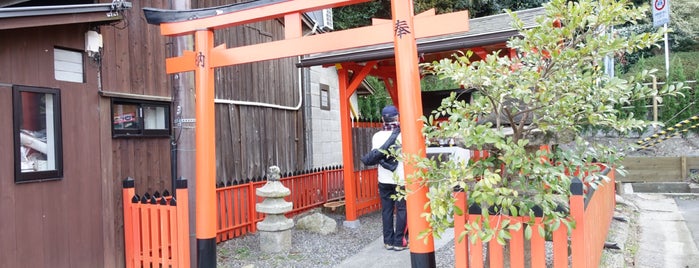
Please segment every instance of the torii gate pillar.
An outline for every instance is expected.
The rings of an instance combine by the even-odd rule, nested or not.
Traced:
[[[194,70],[195,74],[195,149],[196,202],[196,221],[197,267],[216,267],[216,206],[215,183],[216,179],[215,138],[215,107],[214,72],[210,65],[210,52],[213,47],[213,30],[205,29],[195,31],[195,38],[196,66]]]
[[[395,32],[394,37],[397,94],[398,98],[402,140],[402,151],[408,155],[420,155],[425,158],[425,141],[421,133],[422,125],[420,118],[422,114],[422,107],[419,70],[418,66],[416,38],[414,33],[413,12],[413,1],[397,0],[391,0],[391,9]],[[430,208],[423,205],[427,203],[427,187],[421,187],[422,178],[409,180],[410,175],[418,171],[415,165],[407,161],[404,166],[406,181],[407,223],[410,229],[409,236],[412,267],[436,267],[434,248],[434,241],[430,233],[428,239],[418,239],[418,234],[422,231],[430,228],[426,218],[419,216]]]

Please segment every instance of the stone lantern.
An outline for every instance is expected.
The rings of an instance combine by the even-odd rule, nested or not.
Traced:
[[[290,190],[283,185],[280,181],[280,169],[276,166],[271,166],[268,170],[268,181],[264,186],[256,190],[256,195],[265,198],[261,203],[256,204],[256,211],[267,214],[262,222],[257,222],[257,228],[259,232],[260,248],[263,252],[272,253],[288,253],[291,247],[291,229],[294,225],[293,220],[286,218],[284,214],[292,210],[293,204],[284,200],[285,197],[290,195]]]

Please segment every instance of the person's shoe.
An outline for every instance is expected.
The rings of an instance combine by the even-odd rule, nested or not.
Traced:
[[[388,244],[384,244],[384,248],[388,250],[393,250],[394,248],[394,246]]]
[[[403,246],[392,246],[392,249],[395,251],[402,251],[408,248],[409,247]]]

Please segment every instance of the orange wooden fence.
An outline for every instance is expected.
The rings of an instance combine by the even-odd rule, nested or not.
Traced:
[[[157,192],[152,195],[147,193],[142,196],[138,196],[135,191],[133,178],[126,178],[123,183],[124,225],[126,268],[153,267],[188,267],[190,263],[190,252],[188,234],[189,227],[188,216],[188,203],[187,180],[176,180],[176,198],[169,196],[166,190],[162,195]]]
[[[222,242],[250,233],[256,232],[256,223],[263,220],[265,214],[257,213],[255,209],[255,204],[263,200],[255,195],[255,189],[263,186],[267,181],[261,180],[257,181],[250,181],[246,183],[226,186],[222,185],[216,190],[217,198],[217,242]],[[305,211],[321,206],[327,202],[343,199],[345,195],[343,182],[344,178],[342,169],[338,167],[293,175],[288,175],[280,179],[283,185],[290,189],[291,195],[284,199],[293,203],[293,209],[285,216],[290,217]],[[354,172],[357,184],[359,205],[357,206],[358,216],[378,210],[380,203],[378,195],[378,185],[376,169]]]
[[[570,215],[576,223],[576,227],[570,231],[562,223],[559,228],[553,232],[549,242],[536,231],[542,223],[542,219],[539,214],[534,220],[532,236],[529,241],[524,239],[524,227],[517,231],[510,231],[511,238],[507,243],[509,254],[504,254],[503,246],[497,243],[495,239],[490,240],[486,247],[478,238],[474,243],[470,243],[468,234],[461,240],[455,239],[455,259],[456,267],[506,267],[525,267],[525,254],[529,254],[530,263],[526,267],[563,267],[586,268],[598,267],[603,249],[604,242],[611,223],[615,204],[614,173],[608,168],[601,172],[610,177],[611,181],[605,182],[596,189],[583,194],[583,183],[575,177],[571,185],[570,210]],[[480,207],[474,205],[467,209],[467,195],[463,192],[455,192],[457,205],[463,212],[469,212],[454,218],[454,230],[456,238],[465,231],[464,224],[475,223],[482,223]],[[523,223],[529,222],[529,217],[498,216],[489,216],[491,223],[508,219],[513,224],[518,222]],[[546,243],[551,243],[553,247],[547,247],[554,252],[547,252]],[[529,251],[525,250],[525,243],[529,243]],[[547,259],[547,255],[553,257]]]
[[[264,218],[263,214],[257,213],[255,209],[255,204],[259,201],[255,194],[255,189],[263,186],[267,181],[255,181],[236,185],[220,187],[216,189],[217,205],[217,243],[241,236],[248,233],[256,232],[256,222],[260,221]]]
[[[468,235],[461,241],[455,239],[455,253],[456,267],[515,267],[525,267],[525,253],[529,256],[531,267],[571,267],[578,268],[597,267],[615,206],[614,173],[608,168],[601,172],[611,178],[595,190],[583,191],[584,184],[576,177],[571,184],[570,215],[576,222],[576,228],[570,231],[563,225],[553,232],[549,242],[536,231],[532,232],[531,240],[525,241],[523,228],[517,231],[510,231],[512,237],[508,242],[509,255],[505,256],[503,247],[493,239],[485,245],[477,239],[474,243],[469,243]],[[187,267],[189,262],[187,181],[179,179],[176,184],[176,198],[158,194],[138,196],[135,192],[133,178],[127,178],[124,182],[123,194],[126,267]],[[267,183],[262,178],[235,185],[220,185],[216,191],[217,205],[217,243],[256,231],[256,223],[262,220],[265,215],[255,212],[255,204],[263,200],[255,195],[255,190]],[[287,213],[289,217],[319,206],[330,201],[340,200],[344,198],[343,170],[337,167],[291,175],[281,178],[281,182],[292,191],[286,200],[293,203],[293,210]],[[357,192],[357,215],[363,215],[377,210],[381,207],[378,195],[377,170],[375,168],[354,172]],[[465,192],[456,192],[457,204],[462,211],[469,211],[463,215],[454,217],[454,231],[457,238],[463,231],[465,224],[482,222],[480,208],[476,206],[466,207],[467,199]],[[491,223],[508,219],[512,223],[529,223],[529,217],[489,216]],[[543,220],[537,216],[531,229],[536,230]],[[552,243],[548,250],[554,252],[547,252],[546,243]],[[529,250],[525,250],[525,243],[529,243]],[[473,158],[479,158],[481,154],[474,154]],[[552,259],[547,260],[547,255],[553,255]]]
[[[177,185],[176,199],[165,194],[159,194],[138,196],[135,192],[133,178],[127,178],[124,182],[123,196],[124,210],[125,250],[127,267],[187,267],[189,263],[187,188],[185,180],[178,180]],[[232,185],[221,185],[216,189],[217,211],[217,243],[225,241],[250,233],[256,232],[256,223],[264,219],[264,214],[255,212],[255,204],[264,200],[256,196],[255,189],[263,186],[266,182],[262,177],[254,180]],[[327,202],[343,199],[345,195],[343,170],[339,167],[314,170],[293,175],[289,174],[279,180],[290,190],[292,194],[284,199],[293,203],[293,209],[285,215],[289,217],[320,206]],[[378,210],[380,206],[378,191],[377,171],[375,168],[355,172],[359,216]]]
[[[355,172],[357,195],[357,203],[356,207],[357,211],[357,216],[361,216],[380,209],[380,198],[378,194],[378,170],[374,168],[372,169],[368,169]]]
[[[573,237],[581,239],[572,244],[573,256],[573,267],[598,267],[599,263],[601,259],[602,251],[611,222],[616,205],[615,190],[615,172],[611,169],[607,169],[603,172],[610,177],[611,181],[607,182],[601,187],[594,189],[590,188],[588,192],[583,195],[575,195],[571,197],[571,207],[576,206],[576,210],[571,210],[571,215],[578,224],[576,228],[573,232]],[[576,184],[570,187],[577,187],[577,189],[570,188],[579,193],[583,188],[582,184]]]

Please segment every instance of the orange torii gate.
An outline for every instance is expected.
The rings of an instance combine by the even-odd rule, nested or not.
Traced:
[[[422,125],[419,119],[422,114],[416,40],[420,38],[468,31],[468,15],[466,11],[437,15],[432,11],[414,17],[412,1],[391,0],[392,23],[380,23],[370,26],[303,37],[301,13],[366,2],[371,0],[258,0],[228,6],[233,8],[210,8],[179,12],[177,16],[166,10],[144,9],[150,23],[159,24],[162,35],[171,36],[194,34],[194,51],[183,51],[181,56],[166,59],[166,72],[170,74],[191,71],[195,72],[195,157],[197,266],[202,267],[216,267],[216,222],[215,177],[214,68],[252,62],[393,42],[395,48],[396,80],[391,87],[392,97],[398,100],[403,141],[403,151],[408,154],[425,156],[425,144],[421,132]],[[374,66],[368,64],[349,81],[350,77],[345,68],[338,71],[341,89],[341,118],[347,221],[357,221],[355,182],[354,184],[349,109],[349,97]],[[224,45],[213,47],[213,30],[281,17],[285,20],[285,39],[261,44],[230,48]],[[405,186],[410,192],[407,200],[408,224],[415,230],[424,230],[429,228],[427,221],[420,217],[427,199],[427,189],[419,186],[420,181],[412,181]],[[427,243],[422,243],[417,232],[410,232],[411,247],[410,247],[412,267],[435,267],[434,244],[433,239],[427,239]],[[405,174],[412,174],[417,171],[415,166],[405,164]],[[156,20],[151,18],[166,14]]]

